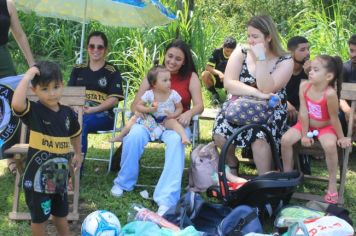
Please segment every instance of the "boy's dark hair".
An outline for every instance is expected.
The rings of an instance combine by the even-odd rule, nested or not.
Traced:
[[[32,86],[35,87],[38,85],[46,86],[47,85],[52,81],[61,82],[63,81],[63,79],[61,71],[59,67],[56,63],[48,61],[39,61],[41,62],[37,62],[35,66],[39,69],[40,75],[36,75],[31,81]]]
[[[305,43],[309,43],[307,39],[305,37],[301,36],[295,36],[293,37],[288,40],[287,47],[289,51],[295,51],[297,48],[299,44]]]
[[[235,49],[237,44],[236,40],[232,37],[226,37],[224,40],[223,47],[226,48]]]
[[[154,62],[154,66],[148,71],[147,75],[147,79],[150,86],[153,87],[155,84],[157,80],[157,77],[160,72],[166,71],[168,72],[167,68],[166,67],[162,65],[158,65],[158,60],[155,60]]]
[[[356,34],[353,34],[348,41],[348,45],[352,44],[355,45],[356,45]]]
[[[90,42],[91,37],[99,37],[103,40],[105,48],[107,48],[108,44],[108,40],[106,36],[103,32],[99,31],[94,31],[92,32],[91,32],[87,38],[87,45],[89,45],[89,40]]]
[[[321,55],[316,57],[319,58],[323,61],[323,65],[326,70],[334,75],[334,78],[330,81],[329,85],[335,88],[336,88],[338,98],[340,98],[341,86],[343,78],[343,64],[342,59],[338,56],[334,56],[334,57],[327,55]]]

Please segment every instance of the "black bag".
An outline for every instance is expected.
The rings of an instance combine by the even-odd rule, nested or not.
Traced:
[[[231,208],[220,204],[206,203],[199,194],[192,192],[187,192],[179,201],[176,206],[171,207],[163,216],[167,220],[177,225],[182,229],[190,225],[194,226],[197,230],[205,233],[204,235],[232,236],[233,235],[237,236],[244,235],[250,232],[263,233],[262,225],[258,217],[258,209],[245,205],[241,205],[235,208]]]

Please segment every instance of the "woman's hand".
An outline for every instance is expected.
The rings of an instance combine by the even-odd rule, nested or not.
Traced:
[[[258,60],[262,61],[266,59],[266,55],[265,54],[266,50],[264,44],[262,43],[258,43],[254,45],[250,47],[250,48],[255,56],[257,60]]]
[[[83,109],[84,114],[90,114],[98,112],[97,111],[96,107],[91,107],[85,106]]]
[[[266,99],[267,101],[270,97],[276,95],[273,93],[261,93],[263,92],[256,94],[256,97],[262,99]]]
[[[342,148],[345,148],[351,146],[351,138],[347,137],[344,137],[337,140],[337,145]]]
[[[187,111],[183,113],[177,117],[178,122],[184,127],[187,127],[189,125],[192,118],[192,116],[190,112],[191,111]]]

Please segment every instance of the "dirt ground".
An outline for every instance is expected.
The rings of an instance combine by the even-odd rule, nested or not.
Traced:
[[[84,220],[87,215],[92,211],[85,203],[80,203],[79,206],[79,221],[75,222],[69,222],[70,231],[72,236],[80,236],[81,234],[81,224]],[[49,223],[47,227],[47,235],[53,236],[57,236],[58,235],[56,229],[54,225],[49,221]],[[71,210],[71,206],[70,204],[70,208]]]

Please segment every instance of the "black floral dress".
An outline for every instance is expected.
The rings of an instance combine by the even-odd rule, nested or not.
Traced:
[[[278,151],[279,153],[280,147],[281,137],[288,128],[287,123],[287,101],[286,90],[287,89],[283,88],[276,93],[280,98],[281,102],[274,111],[273,116],[272,122],[264,125],[271,133],[277,146]],[[213,134],[217,134],[222,135],[226,140],[241,126],[230,123],[225,119],[221,111],[220,111],[215,120],[213,130]],[[252,143],[257,139],[265,139],[265,133],[258,129],[252,128],[239,134],[233,142],[234,145],[238,147],[244,147],[248,146]],[[256,84],[256,80],[249,72],[247,67],[246,60],[247,53],[246,49],[242,49],[242,53],[245,55],[239,80],[244,83],[248,85],[253,86]],[[276,68],[277,64],[284,60],[292,58],[289,54],[285,56],[281,56],[277,61],[272,71]],[[227,105],[227,101],[223,105],[221,110],[223,111]]]

